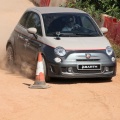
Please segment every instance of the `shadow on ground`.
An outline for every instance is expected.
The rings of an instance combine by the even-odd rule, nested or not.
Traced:
[[[48,82],[46,83],[55,84],[70,84],[85,83],[101,83],[112,82],[112,80],[101,78],[73,78],[75,79],[71,78],[72,79],[66,78],[50,78],[52,79]],[[6,74],[10,74],[21,77],[24,77],[28,79],[33,81],[34,83],[35,79],[35,75],[34,77],[35,73],[30,74],[32,73],[30,71],[25,69],[26,70],[21,70],[20,68],[15,66],[16,67],[12,67],[12,69],[8,68],[10,69],[6,69]]]
[[[47,83],[54,84],[71,84],[84,83],[101,83],[112,82],[112,80],[99,78],[82,78],[70,79],[56,78],[52,78],[51,81],[50,81]]]
[[[75,78],[77,79],[73,78],[75,79],[71,78],[72,79],[64,78],[50,78],[52,79],[48,82],[46,83],[55,84],[70,84],[85,83],[101,83],[112,82],[112,80],[101,78]],[[30,70],[29,67],[26,66],[24,70],[24,68],[22,69],[21,70],[20,66],[15,66],[17,65],[13,66],[12,67],[12,68],[7,69],[3,69],[6,70],[6,74],[11,74],[16,76],[28,78],[28,79],[33,81],[34,83],[35,79],[35,75],[34,77],[35,73]],[[25,83],[23,84],[29,86],[29,84]]]

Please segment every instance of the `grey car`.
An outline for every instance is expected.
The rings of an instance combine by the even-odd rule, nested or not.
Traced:
[[[112,77],[116,75],[116,60],[114,52],[109,42],[104,34],[108,30],[105,28],[99,28],[98,26],[91,16],[85,12],[77,9],[72,8],[56,7],[34,7],[26,10],[25,12],[16,26],[9,39],[6,46],[8,63],[12,65],[13,63],[21,65],[21,63],[26,62],[35,72],[36,67],[38,54],[39,52],[42,54],[46,81],[52,77],[71,78],[105,78],[110,80]]]

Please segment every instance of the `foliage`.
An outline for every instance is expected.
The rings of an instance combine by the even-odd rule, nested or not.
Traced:
[[[117,58],[120,58],[120,43],[116,43],[113,39],[110,38],[105,35],[107,39],[108,39],[111,44],[113,49],[114,49],[115,54]]]
[[[117,18],[120,19],[120,2],[117,0],[98,0],[100,7],[103,11],[103,13],[104,13]]]
[[[115,53],[117,58],[120,58],[120,45],[116,44],[112,41],[110,41]]]
[[[98,19],[99,18],[100,20],[100,14],[102,13],[107,14],[109,15],[117,18],[120,19],[120,4],[119,0],[68,0],[68,2],[66,4],[67,7],[70,7],[80,9],[85,11],[91,15],[92,16]]]
[[[95,18],[100,19],[100,13],[102,12],[99,10],[96,11],[95,5],[94,4],[90,4],[90,0],[84,0],[84,1],[83,0],[79,0],[79,1],[78,0],[75,1],[75,0],[68,0],[68,2],[66,3],[66,7],[77,8],[77,9],[80,9],[90,14],[90,15]],[[95,12],[96,11],[96,12]]]

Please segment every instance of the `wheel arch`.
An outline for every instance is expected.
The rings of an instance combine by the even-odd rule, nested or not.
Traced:
[[[6,51],[8,47],[10,44],[12,47],[12,43],[10,41],[8,43],[7,41],[6,47]]]

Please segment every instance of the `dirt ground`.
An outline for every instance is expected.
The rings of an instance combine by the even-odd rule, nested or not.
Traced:
[[[113,78],[111,82],[104,81],[96,79],[64,79],[66,80],[60,79],[53,80],[48,84],[52,87],[48,89],[30,89],[27,87],[35,82],[19,74],[18,72],[13,73],[5,69],[5,57],[4,59],[5,53],[5,48],[6,42],[16,24],[27,7],[31,7],[34,5],[30,1],[24,0],[13,0],[7,1],[1,0],[0,3],[0,41],[0,104],[0,120],[57,120],[120,120],[120,62],[118,62],[117,71],[117,76]]]

